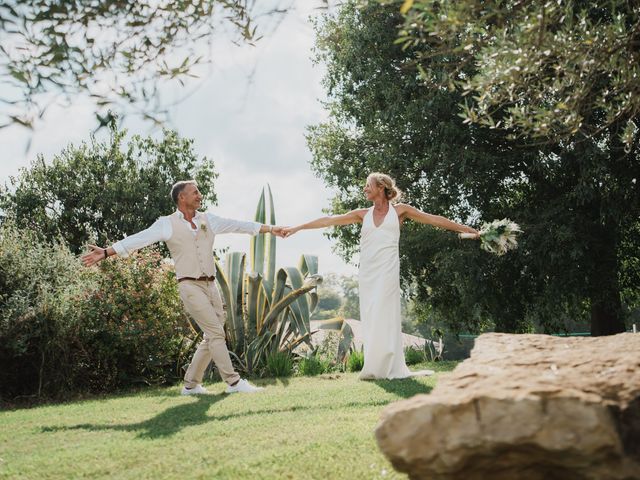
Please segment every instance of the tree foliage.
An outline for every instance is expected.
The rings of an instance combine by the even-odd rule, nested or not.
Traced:
[[[108,141],[99,141],[94,137],[78,146],[70,145],[48,162],[40,155],[28,168],[22,169],[17,177],[11,177],[7,185],[0,187],[0,211],[17,225],[28,226],[48,239],[60,235],[75,253],[80,252],[89,240],[105,244],[148,227],[160,216],[170,214],[176,208],[169,195],[171,187],[176,181],[195,178],[206,202],[215,203],[216,199],[213,182],[217,176],[213,161],[204,157],[199,159],[193,150],[193,140],[180,138],[176,132],[166,130],[162,139],[146,138],[135,135],[126,142],[126,132],[112,125]]]
[[[35,120],[43,115],[53,96],[72,97],[79,93],[85,94],[96,103],[98,121],[102,127],[110,120],[109,109],[121,110],[128,105],[138,109],[143,117],[158,122],[164,118],[158,95],[158,88],[165,80],[177,80],[181,83],[193,74],[194,67],[204,61],[202,45],[224,26],[231,26],[239,39],[249,42],[256,41],[256,28],[251,20],[254,0],[116,0],[96,1],[74,0],[8,0],[0,3],[0,78],[9,86],[10,98],[5,98],[0,116],[2,126],[17,124],[32,127]]]
[[[362,184],[370,171],[385,171],[396,179],[408,202],[423,210],[470,224],[506,217],[516,220],[524,229],[518,250],[499,258],[487,254],[471,242],[461,242],[452,234],[410,222],[401,227],[401,276],[405,289],[410,288],[426,309],[455,330],[552,331],[581,329],[590,324],[594,335],[624,330],[623,315],[638,304],[627,291],[637,290],[637,267],[638,238],[630,233],[636,227],[640,209],[637,191],[638,149],[624,155],[611,155],[618,146],[607,131],[581,142],[535,146],[513,141],[504,130],[466,123],[458,114],[458,106],[464,99],[463,92],[435,86],[426,89],[413,64],[421,46],[396,44],[397,28],[404,23],[396,5],[348,2],[336,16],[328,16],[318,28],[317,59],[327,65],[328,121],[309,128],[308,141],[313,154],[312,167],[319,176],[337,190],[331,210],[336,213],[363,206]],[[358,227],[334,229],[329,235],[338,240],[339,251],[348,258],[358,249]],[[456,60],[435,57],[432,71],[447,74],[441,63]]]
[[[436,77],[465,96],[462,115],[466,122],[504,130],[513,138],[550,145],[552,158],[560,158],[565,171],[574,172],[573,200],[589,228],[583,232],[596,259],[588,262],[586,287],[591,301],[592,333],[612,333],[621,330],[619,294],[629,291],[627,271],[635,264],[621,253],[629,251],[627,238],[637,225],[640,209],[638,118],[640,113],[640,12],[636,3],[623,0],[539,2],[520,0],[483,2],[472,0],[462,2],[418,0],[402,2],[402,11],[407,14],[400,32],[399,42],[411,47],[421,75],[428,85],[434,85]],[[638,257],[637,242],[632,241],[631,258]]]
[[[323,283],[318,289],[318,295],[319,299],[318,304],[312,318],[314,320],[322,320],[337,317],[341,317],[349,319],[359,319],[359,306],[358,283],[357,277],[348,275],[327,274],[323,276]]]
[[[408,12],[398,39],[415,53],[414,58],[428,85],[447,83],[452,88],[459,88],[465,96],[462,115],[467,121],[490,127],[505,128],[516,136],[556,143],[561,140],[589,138],[610,128],[630,152],[638,142],[638,117],[640,110],[640,11],[636,2],[625,0],[567,0],[548,2],[529,0],[492,1],[476,0],[417,0],[403,2],[402,10]],[[470,73],[467,65],[474,67]]]
[[[319,299],[318,304],[310,320],[322,320],[332,318],[338,316],[343,300],[339,292],[334,287],[326,284],[326,279],[323,277],[323,284],[318,290],[318,295]]]

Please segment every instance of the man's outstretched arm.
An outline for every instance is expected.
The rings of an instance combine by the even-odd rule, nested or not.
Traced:
[[[81,258],[82,263],[86,266],[91,266],[111,256],[115,255],[126,257],[134,251],[152,244],[162,241],[166,241],[171,236],[171,226],[170,222],[166,217],[162,217],[147,229],[125,238],[109,247],[105,248],[94,245],[88,245],[89,252],[85,253]]]
[[[240,221],[232,219],[220,217],[211,213],[207,213],[207,219],[215,234],[236,233],[244,233],[252,235],[256,235],[260,233],[271,233],[277,236],[282,236],[282,231],[283,227],[279,226],[262,224],[252,221]]]

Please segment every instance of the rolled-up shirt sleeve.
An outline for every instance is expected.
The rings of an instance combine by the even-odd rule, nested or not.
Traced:
[[[243,233],[253,235],[258,234],[262,224],[250,221],[240,221],[217,216],[211,213],[207,213],[207,220],[212,229],[215,234],[232,233]]]
[[[125,238],[113,244],[112,247],[118,256],[125,257],[129,256],[132,252],[161,241],[167,241],[171,236],[171,224],[168,217],[161,217],[148,228]]]

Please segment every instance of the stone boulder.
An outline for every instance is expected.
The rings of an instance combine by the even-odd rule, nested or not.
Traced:
[[[621,480],[640,479],[640,334],[628,333],[605,337],[587,338],[500,334],[480,335],[469,357],[450,374],[442,375],[432,393],[393,403],[385,409],[376,431],[378,445],[397,470],[408,473],[411,479],[450,480]]]

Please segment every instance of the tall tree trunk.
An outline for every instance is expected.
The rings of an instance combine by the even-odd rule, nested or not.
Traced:
[[[622,315],[622,309],[618,275],[617,249],[618,241],[616,228],[605,225],[595,227],[599,233],[595,251],[593,252],[594,258],[593,270],[591,271],[590,288],[591,312],[591,336],[597,336],[617,334],[626,331]]]
[[[597,211],[601,220],[595,228],[596,237],[595,248],[592,253],[594,257],[594,269],[591,273],[591,332],[593,336],[609,335],[624,332],[625,328],[622,312],[619,278],[618,251],[620,238],[619,234],[620,212],[622,199],[615,195],[616,190],[608,181],[601,178],[601,194]],[[624,120],[619,120],[609,127],[609,158],[608,167],[610,174],[616,178],[624,177],[624,172],[619,171],[621,159],[626,155],[620,135],[624,127]]]

